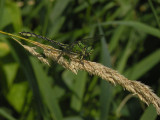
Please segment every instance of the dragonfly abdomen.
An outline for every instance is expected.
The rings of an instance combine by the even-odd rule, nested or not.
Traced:
[[[34,37],[46,40],[47,41],[52,42],[52,43],[64,48],[68,45],[66,45],[61,43],[54,40],[52,40],[46,37],[40,35],[34,34],[36,33],[26,32],[18,32],[22,35],[28,37]]]

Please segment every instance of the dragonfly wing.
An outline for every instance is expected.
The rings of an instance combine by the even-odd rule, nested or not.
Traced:
[[[92,46],[95,42],[100,40],[104,35],[97,35],[97,36],[86,38],[81,39],[76,41],[72,43],[73,45],[77,44],[81,43],[80,42],[86,46]]]

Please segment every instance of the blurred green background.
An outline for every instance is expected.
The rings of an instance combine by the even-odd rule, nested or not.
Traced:
[[[22,31],[28,31],[36,33],[58,41],[64,43],[70,43],[76,40],[86,37],[92,37],[96,35],[104,35],[102,38],[93,43],[94,47],[94,53],[90,56],[91,60],[112,68],[116,70],[131,80],[137,80],[151,87],[158,96],[160,96],[160,29],[160,0],[148,0],[144,1],[136,0],[55,0],[26,0],[22,1],[18,0],[0,0],[0,30],[15,34]],[[92,76],[85,72],[81,71],[76,75],[65,69],[59,65],[51,61],[52,65],[49,67],[40,62],[37,58],[34,57],[13,40],[7,36],[0,34],[0,120],[86,120],[154,120],[159,119],[156,113],[155,109],[152,105],[148,106],[142,102],[136,97],[132,97],[130,93],[118,85],[114,86],[96,76]],[[51,43],[37,39],[33,39],[42,43],[51,45]]]

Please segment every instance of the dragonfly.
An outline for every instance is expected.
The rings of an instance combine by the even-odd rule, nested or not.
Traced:
[[[89,41],[87,40],[92,39],[93,41],[93,38],[89,38],[78,40],[70,44],[64,44],[60,42],[53,40],[52,40],[49,38],[39,35],[35,34],[36,33],[26,32],[18,32],[23,36],[30,37],[34,37],[38,38],[43,39],[52,43],[62,48],[63,48],[63,50],[64,52],[73,53],[79,56],[80,59],[85,59],[89,58],[90,60],[90,55],[92,54],[93,50],[92,46],[88,45],[90,46],[86,45],[89,44],[85,41]]]

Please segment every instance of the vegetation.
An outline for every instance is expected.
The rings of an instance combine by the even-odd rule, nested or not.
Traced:
[[[158,14],[160,14],[160,9],[158,8],[160,1],[153,1],[149,0],[146,2],[135,0],[116,0],[112,1],[102,0],[78,0],[74,1],[70,0],[41,0],[37,1],[33,0],[25,1],[0,0],[0,31],[4,31],[11,34],[0,32],[0,102],[0,119],[15,120],[15,119],[24,120],[38,120],[42,119],[47,120],[89,120],[108,120],[126,119],[133,120],[137,119],[146,120],[154,120],[159,118],[154,105],[148,107],[145,103],[149,104],[154,102],[145,102],[151,98],[147,97],[149,88],[144,89],[145,99],[140,96],[141,88],[142,83],[134,81],[134,79],[150,86],[159,97],[160,91],[159,83],[160,53],[160,30],[159,32],[160,24]],[[85,60],[81,60],[75,70],[75,72],[69,65],[65,66],[62,59],[46,59],[46,51],[41,50],[52,49],[50,42],[35,38],[24,39],[14,35],[24,31],[32,32],[57,41],[61,43],[68,44],[86,37],[93,37],[99,35],[103,35],[99,41],[90,41],[94,49],[90,57],[90,63]],[[133,87],[136,83],[138,91],[134,92],[132,88],[128,88],[126,84],[111,79],[118,72],[112,70],[94,62],[99,63],[116,70],[130,80],[129,85]],[[94,70],[89,69],[93,67],[98,67],[100,75],[101,68],[108,70],[113,72],[113,76],[103,77],[104,80],[94,75],[93,72],[97,75],[102,77]],[[63,58],[68,60],[71,65],[77,65],[72,63],[74,61],[68,54]],[[53,45],[56,55],[59,55],[60,49],[57,45]],[[38,53],[35,52],[35,45],[43,49],[37,49]],[[112,83],[121,84],[115,86],[106,81],[107,80]],[[133,93],[130,93],[123,90],[124,88]],[[92,65],[84,68],[89,63]],[[135,92],[139,96],[132,95]],[[45,56],[38,54],[40,53],[45,54]],[[85,72],[88,71],[92,76]],[[79,70],[86,70],[84,71],[77,71]],[[60,65],[63,65],[66,69]],[[123,78],[123,76],[118,76]]]

